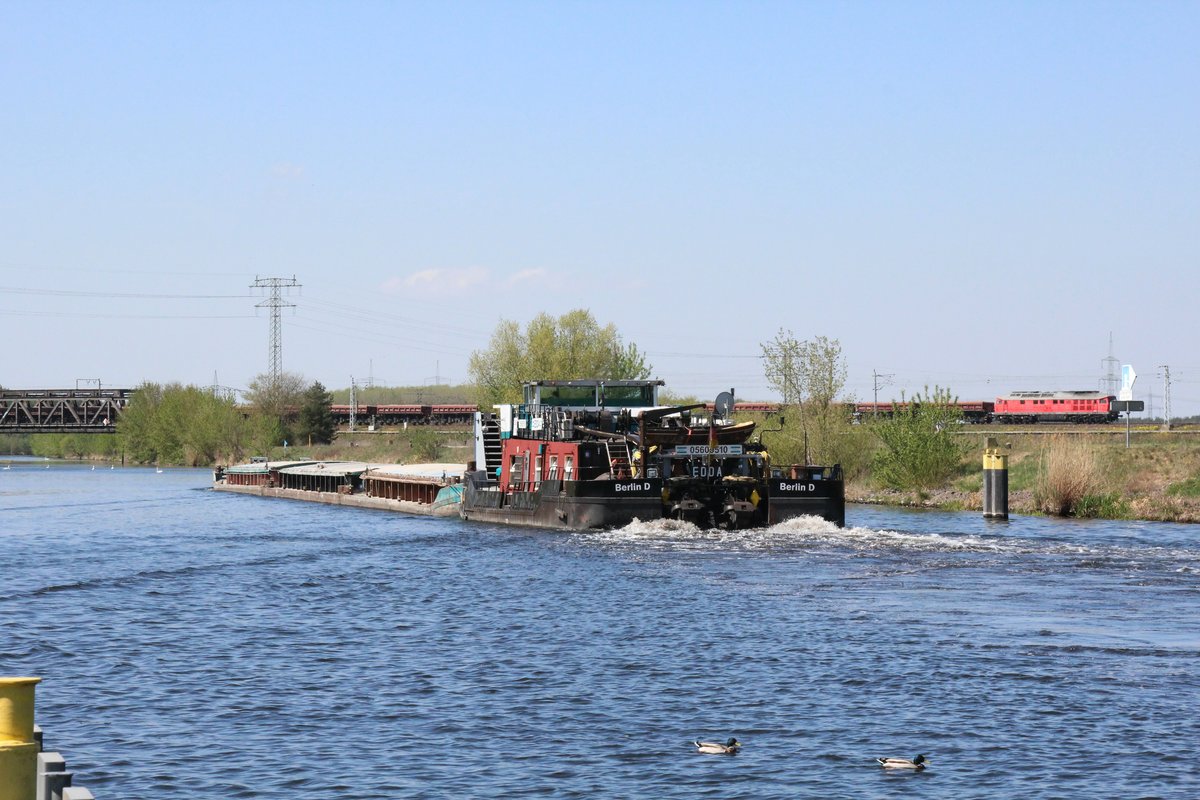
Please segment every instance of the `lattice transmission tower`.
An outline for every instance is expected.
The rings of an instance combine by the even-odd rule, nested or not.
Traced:
[[[1110,331],[1109,341],[1108,356],[1102,360],[1102,368],[1105,374],[1101,379],[1101,390],[1110,395],[1116,395],[1120,386],[1120,361],[1114,356],[1113,335]]]
[[[300,288],[294,275],[291,279],[281,278],[260,278],[256,276],[255,281],[250,288],[267,289],[271,290],[269,296],[261,302],[256,304],[256,308],[271,308],[271,322],[269,342],[269,378],[272,387],[277,387],[282,379],[281,309],[287,307],[295,307],[294,303],[287,302],[284,298],[284,289]]]

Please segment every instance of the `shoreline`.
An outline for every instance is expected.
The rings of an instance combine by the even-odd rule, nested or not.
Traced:
[[[1011,515],[1069,519],[1119,519],[1144,522],[1162,522],[1192,525],[1200,524],[1200,503],[1182,498],[1148,495],[1130,498],[1130,515],[1117,517],[1091,516],[1064,516],[1049,514],[1038,509],[1032,490],[1025,489],[1010,492],[1009,510]],[[846,485],[846,503],[914,509],[983,513],[982,493],[943,488],[921,493],[889,489],[866,488],[860,485]]]

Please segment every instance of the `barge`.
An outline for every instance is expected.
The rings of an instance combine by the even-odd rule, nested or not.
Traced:
[[[798,465],[773,466],[762,442],[751,442],[754,422],[732,422],[733,393],[722,393],[707,418],[691,414],[705,405],[660,406],[657,395],[663,381],[533,381],[523,385],[523,403],[496,406],[496,413],[477,412],[475,422],[476,468],[465,472],[460,510],[463,519],[569,530],[621,527],[631,522],[667,518],[686,520],[705,528],[747,528],[775,524],[801,515],[815,515],[843,526],[845,521],[844,486],[840,466]]]
[[[547,380],[525,383],[523,403],[495,406],[495,413],[475,412],[475,460],[467,464],[375,465],[360,462],[259,460],[214,471],[214,490],[436,516],[459,516],[464,520],[568,530],[612,528],[664,518],[684,520],[703,528],[740,529],[772,525],[809,514],[845,526],[844,479],[839,465],[773,464],[763,443],[752,439],[756,423],[733,421],[733,391],[721,393],[710,413],[705,404],[662,406],[657,399],[662,381]]]
[[[266,497],[281,498],[432,516],[459,516],[458,507],[462,492],[462,477],[467,465],[449,464],[376,465],[359,462],[324,461],[269,461],[257,459],[247,464],[215,468],[213,486],[215,490]]]

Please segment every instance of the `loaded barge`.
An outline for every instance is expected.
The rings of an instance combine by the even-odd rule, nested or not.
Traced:
[[[458,506],[462,491],[461,480],[467,465],[457,464],[373,465],[359,462],[317,461],[269,461],[257,459],[248,464],[216,468],[212,487],[216,490],[267,497],[284,498],[432,516],[458,516]]]

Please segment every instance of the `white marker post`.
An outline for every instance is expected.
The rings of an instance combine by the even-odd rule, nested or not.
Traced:
[[[1133,399],[1132,389],[1137,376],[1136,373],[1131,365],[1122,365],[1121,373],[1122,381],[1118,394],[1118,400],[1125,403],[1126,431],[1126,448],[1130,449],[1130,420],[1131,416],[1130,403]]]

